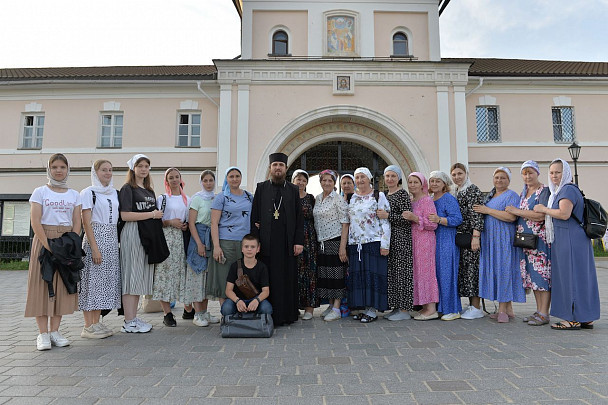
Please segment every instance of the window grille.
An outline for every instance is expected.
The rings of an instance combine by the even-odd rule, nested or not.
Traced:
[[[477,135],[477,141],[480,143],[497,142],[501,142],[500,136],[499,119],[498,107],[494,107],[476,106],[476,113]]]
[[[555,143],[570,143],[575,141],[575,133],[573,111],[573,107],[552,107],[553,133]]]

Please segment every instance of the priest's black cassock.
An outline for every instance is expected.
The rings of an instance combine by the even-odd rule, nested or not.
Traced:
[[[303,245],[304,241],[303,220],[298,187],[286,181],[276,184],[269,180],[257,184],[252,206],[251,219],[251,232],[259,237],[261,243],[260,260],[269,268],[270,293],[269,300],[273,307],[273,323],[278,326],[293,323],[298,319],[298,294],[296,258],[294,254],[294,245]]]

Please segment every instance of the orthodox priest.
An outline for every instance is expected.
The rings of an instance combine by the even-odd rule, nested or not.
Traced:
[[[304,240],[303,223],[298,187],[286,181],[287,164],[288,158],[284,153],[274,153],[269,156],[270,180],[258,183],[255,191],[251,215],[251,232],[257,235],[261,241],[260,260],[269,268],[270,293],[269,300],[273,308],[273,323],[278,326],[290,324],[296,321],[299,315],[298,304],[298,293],[296,256],[302,253]]]

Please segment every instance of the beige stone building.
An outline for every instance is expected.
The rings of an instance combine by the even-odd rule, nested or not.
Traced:
[[[328,168],[351,173],[356,167],[366,165],[379,177],[386,164],[399,164],[405,172],[447,170],[456,161],[469,164],[472,180],[484,190],[490,190],[493,168],[505,164],[515,172],[512,188],[519,192],[523,184],[517,174],[521,162],[531,158],[540,162],[545,180],[548,162],[557,157],[569,159],[567,147],[575,140],[583,149],[577,166],[581,185],[587,195],[608,204],[608,190],[598,186],[607,172],[608,141],[602,117],[608,110],[608,63],[460,58],[440,58],[438,0],[328,1],[233,1],[242,21],[242,55],[232,60],[215,60],[213,66],[155,66],[25,69],[0,69],[0,171],[3,238],[30,232],[25,219],[29,192],[45,181],[44,164],[51,153],[65,152],[72,166],[71,185],[78,190],[88,186],[90,165],[96,158],[109,158],[115,165],[115,186],[121,187],[127,160],[135,153],[146,153],[151,159],[157,193],[162,192],[162,172],[171,165],[183,169],[189,195],[199,190],[197,176],[203,168],[217,169],[221,181],[225,169],[233,164],[243,169],[243,184],[253,192],[256,182],[266,179],[268,153],[282,151],[290,155],[290,170],[301,167],[313,173]]]

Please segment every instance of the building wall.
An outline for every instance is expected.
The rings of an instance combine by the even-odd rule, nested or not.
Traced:
[[[255,10],[253,13],[253,30],[252,45],[253,51],[251,56],[255,59],[264,59],[272,52],[271,39],[273,33],[280,29],[282,29],[288,33],[288,53],[295,56],[306,56],[308,48],[308,12],[304,10],[302,11],[271,11]]]
[[[395,31],[401,31],[400,28],[406,28],[404,31],[408,37],[409,54],[417,58],[417,60],[430,60],[429,56],[428,13],[394,12],[387,12],[375,11],[374,17],[375,56],[380,58],[389,56],[393,54],[392,38]]]

